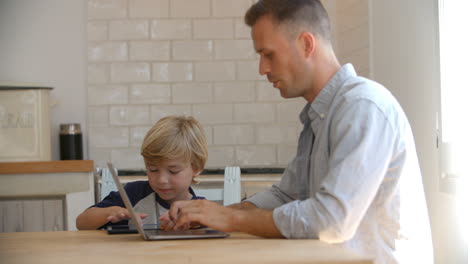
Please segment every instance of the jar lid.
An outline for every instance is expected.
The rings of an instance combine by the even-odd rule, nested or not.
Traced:
[[[69,135],[77,134],[81,134],[81,128],[80,124],[76,123],[71,123],[73,124],[60,124],[60,134]]]

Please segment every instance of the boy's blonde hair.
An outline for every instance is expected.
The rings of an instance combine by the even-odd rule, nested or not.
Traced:
[[[190,162],[193,169],[197,171],[203,171],[208,155],[207,145],[204,131],[202,126],[195,118],[188,116],[168,116],[159,120],[147,133],[143,141],[141,148],[141,154],[144,158],[145,162],[156,163],[165,160],[181,159],[186,162]]]

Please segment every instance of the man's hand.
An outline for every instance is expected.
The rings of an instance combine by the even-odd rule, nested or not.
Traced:
[[[275,225],[272,214],[273,211],[256,208],[254,204],[247,202],[237,205],[226,207],[220,205],[214,202],[206,200],[189,200],[185,201],[177,201],[171,204],[170,210],[161,216],[160,220],[164,221],[164,230],[184,230],[194,225],[201,225],[218,230],[226,232],[234,232],[238,231],[264,237],[274,237],[276,238],[283,237]]]
[[[161,216],[160,220],[165,230],[185,230],[193,226],[202,225],[222,231],[229,232],[238,231],[234,229],[233,218],[235,215],[236,210],[222,206],[214,202],[206,200],[192,200],[188,201],[177,201],[171,204],[170,210]]]
[[[175,223],[173,222],[172,221],[169,216],[169,211],[165,211],[159,218],[160,228],[164,229],[162,230],[168,230],[166,231],[172,230],[174,229]]]

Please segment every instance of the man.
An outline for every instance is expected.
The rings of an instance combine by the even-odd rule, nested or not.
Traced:
[[[319,0],[260,0],[248,10],[244,20],[250,26],[255,49],[260,56],[259,70],[285,98],[304,97],[307,103],[299,115],[304,127],[299,139],[297,155],[287,167],[280,183],[265,192],[256,194],[240,204],[224,207],[208,201],[182,201],[172,204],[166,223],[166,229],[183,229],[197,223],[213,228],[226,231],[239,231],[266,237],[312,238],[346,247],[362,254],[373,256],[377,263],[432,263],[432,246],[421,176],[412,133],[408,120],[398,103],[386,89],[377,83],[357,76],[351,64],[340,66],[331,44],[329,20],[326,12]]]

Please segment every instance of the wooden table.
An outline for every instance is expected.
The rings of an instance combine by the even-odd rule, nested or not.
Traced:
[[[138,234],[114,235],[109,235],[104,231],[90,231],[33,232],[0,233],[0,262],[12,264],[17,263],[38,263],[59,264],[110,263],[114,264],[123,263],[201,263],[205,264],[214,263],[233,263],[237,264],[252,263],[325,263],[329,264],[338,263],[372,263],[371,259],[357,255],[350,251],[315,240],[264,239],[241,233],[232,233],[229,238],[219,239],[156,241],[143,241]]]

